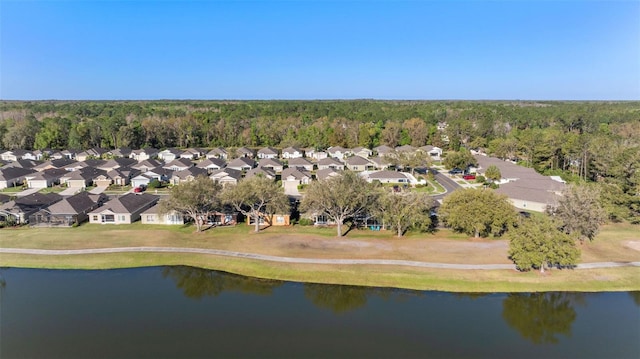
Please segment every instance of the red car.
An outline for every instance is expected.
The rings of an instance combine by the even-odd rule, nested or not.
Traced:
[[[146,187],[142,186],[138,186],[140,187],[135,187],[134,189],[134,193],[141,193],[145,191]]]
[[[476,176],[472,174],[466,174],[468,175],[464,175],[463,178],[465,180],[475,180],[476,178]]]

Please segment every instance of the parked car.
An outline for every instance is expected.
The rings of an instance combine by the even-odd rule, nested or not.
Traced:
[[[456,168],[453,169],[449,171],[450,172],[448,173],[452,175],[461,174],[463,173],[463,170]]]
[[[476,176],[472,174],[466,174],[468,175],[464,175],[463,178],[465,180],[475,180],[476,178]]]
[[[134,193],[141,193],[145,191],[146,190],[146,186],[142,185],[138,187],[135,187],[134,189]]]

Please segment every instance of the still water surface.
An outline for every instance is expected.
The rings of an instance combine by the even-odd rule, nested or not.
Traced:
[[[0,277],[4,284],[0,288],[0,358],[128,358],[257,357],[261,358],[314,357],[454,358],[459,357],[522,358],[640,358],[640,292],[628,293],[462,294],[293,283],[263,280],[186,267],[156,267],[105,271],[0,269]]]

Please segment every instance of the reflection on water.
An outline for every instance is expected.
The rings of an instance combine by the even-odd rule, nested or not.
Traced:
[[[186,297],[197,299],[206,296],[216,296],[221,294],[226,291],[238,292],[246,294],[269,295],[273,294],[273,289],[283,285],[282,281],[262,279],[237,275],[192,267],[180,266],[174,267],[165,267],[162,273],[165,278],[169,277],[175,281],[177,287],[181,289]]]
[[[101,271],[2,269],[0,280],[0,358],[52,358],[265,357],[387,358],[406,357],[464,358],[477,357],[560,358],[640,358],[640,293],[535,293],[519,294],[449,293],[333,285],[291,283],[259,279],[188,267],[157,267]]]
[[[557,343],[558,339],[556,335],[560,334],[570,337],[572,325],[576,318],[576,313],[573,307],[571,298],[577,295],[574,293],[531,293],[527,294],[510,294],[504,299],[502,316],[508,325],[518,331],[522,337],[528,339],[537,344],[544,343]]]

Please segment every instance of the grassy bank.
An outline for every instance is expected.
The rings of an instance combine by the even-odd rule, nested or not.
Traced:
[[[105,226],[87,225],[71,229],[8,229],[0,231],[0,247],[58,249],[95,248],[138,246],[165,246],[211,248],[282,256],[312,258],[366,258],[399,259],[447,263],[510,263],[506,257],[507,245],[506,240],[473,240],[451,231],[441,231],[435,234],[412,234],[404,239],[395,239],[389,232],[352,231],[343,238],[336,238],[334,229],[309,227],[269,228],[257,234],[251,233],[251,228],[243,225],[235,227],[213,229],[196,235],[191,227],[172,228],[135,224],[126,226]],[[99,269],[170,265],[186,265],[223,271],[256,277],[292,281],[391,287],[459,292],[575,291],[615,291],[640,290],[640,268],[634,267],[580,270],[553,270],[544,275],[534,272],[524,273],[508,270],[455,270],[363,265],[318,265],[288,264],[206,255],[162,253],[119,253],[107,254],[55,256],[40,256],[16,254],[2,254],[0,260],[1,266],[12,267],[76,269]],[[640,251],[630,248],[638,241],[637,228],[627,225],[606,226],[595,242],[581,245],[584,262],[617,261],[640,261]]]

